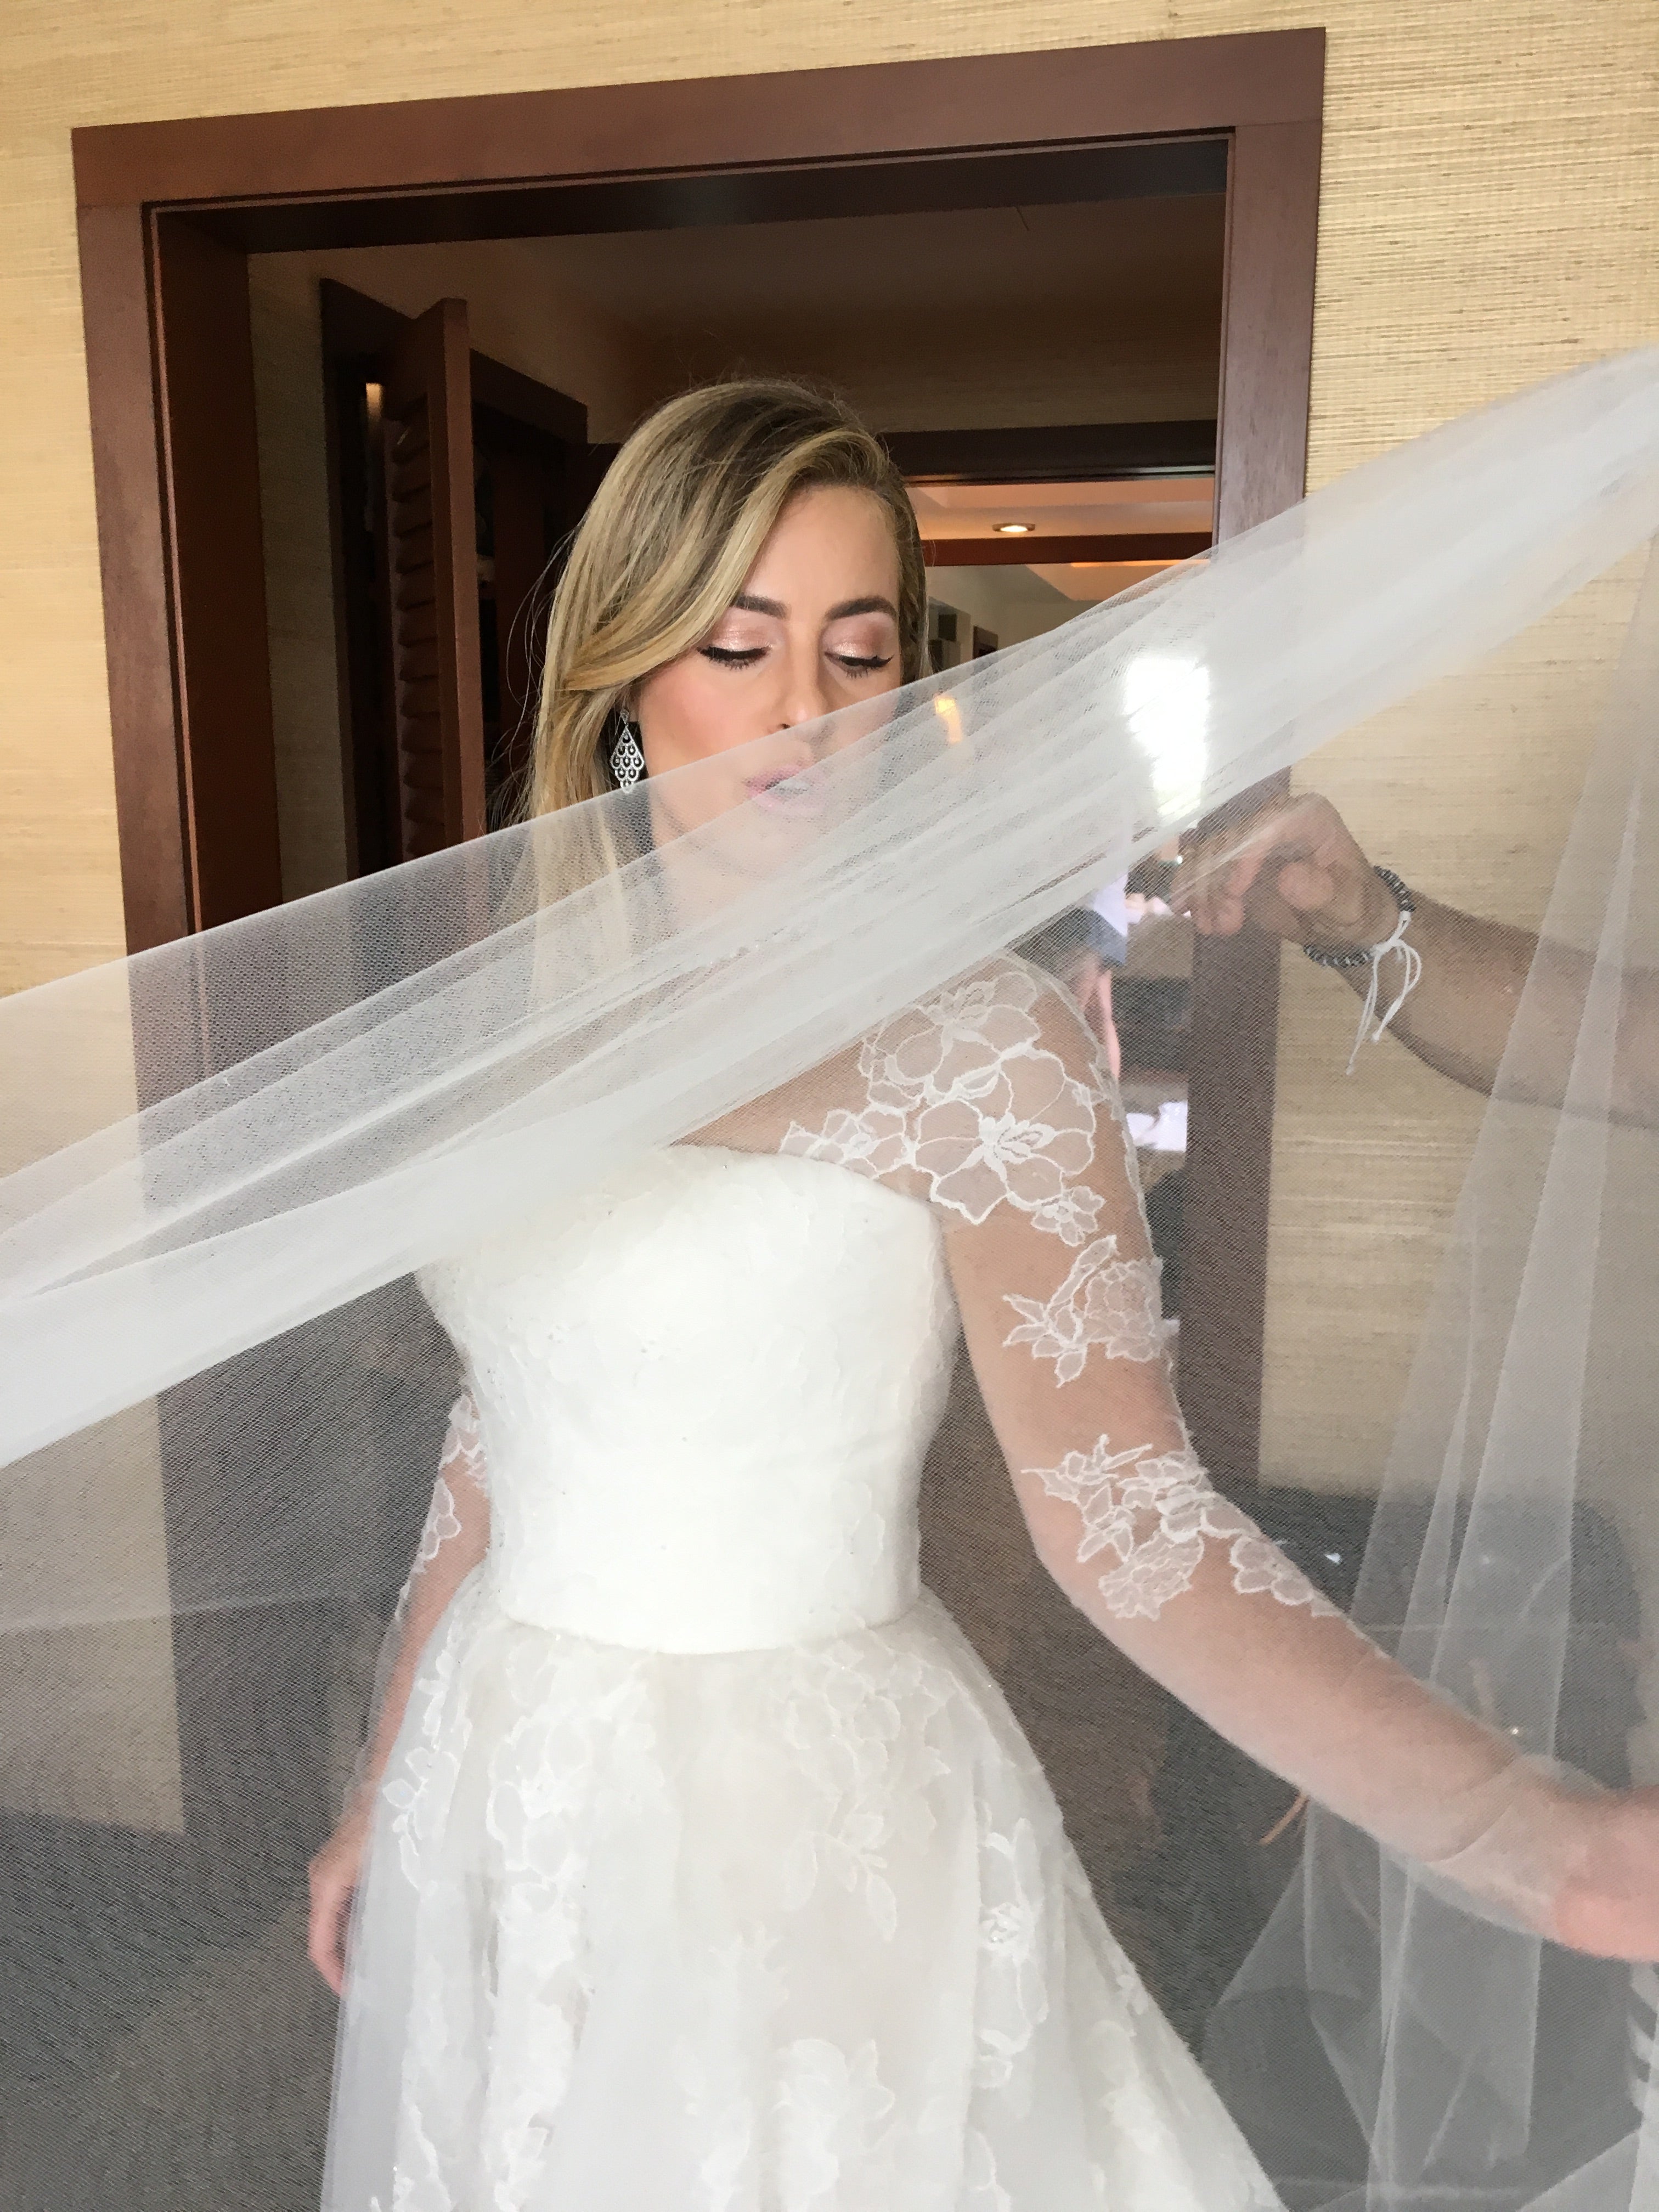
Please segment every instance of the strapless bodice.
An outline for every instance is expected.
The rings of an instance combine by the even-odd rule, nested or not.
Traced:
[[[917,1596],[915,1499],[923,1455],[942,1412],[957,1334],[956,1316],[939,1227],[927,1204],[820,1162],[684,1146],[647,1156],[580,1195],[425,1270],[421,1285],[465,1360],[478,1406],[492,1502],[491,1575],[501,1609],[518,1620],[651,1650],[707,1654],[804,1642],[895,1620]]]

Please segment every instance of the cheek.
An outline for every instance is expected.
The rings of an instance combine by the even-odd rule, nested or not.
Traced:
[[[736,697],[731,676],[694,654],[657,672],[638,687],[637,720],[649,773],[659,775],[670,769],[718,753],[763,732],[748,726],[755,717],[744,714]]]

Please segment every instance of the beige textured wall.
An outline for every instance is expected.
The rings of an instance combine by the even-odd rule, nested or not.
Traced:
[[[1352,1079],[1345,1074],[1361,1006],[1349,988],[1295,954],[1283,961],[1264,1407],[1264,1470],[1273,1478],[1337,1488],[1369,1487],[1382,1469],[1441,1246],[1486,1102],[1439,1078],[1393,1043],[1364,1048]],[[1372,855],[1432,895],[1522,926],[1535,926],[1547,902],[1606,689],[1633,602],[1637,564],[1625,563],[1481,664],[1441,682],[1304,764],[1297,779],[1333,797]]]
[[[1037,1],[1012,11],[1000,0],[644,0],[623,11],[580,0],[463,0],[427,14],[365,0],[267,0],[256,9],[207,0],[11,0],[0,90],[0,292],[9,342],[0,354],[0,988],[30,982],[120,950],[120,915],[69,156],[74,123],[899,58],[1326,23],[1331,34],[1326,173],[1313,391],[1312,474],[1316,483],[1451,414],[1579,361],[1659,335],[1659,150],[1651,77],[1636,74],[1659,42],[1656,0],[1322,0]],[[1273,1280],[1275,1352],[1318,1343],[1269,1407],[1269,1469],[1358,1480],[1377,1459],[1434,1237],[1459,1168],[1469,1118],[1444,1085],[1378,1054],[1367,1095],[1340,1085],[1348,1002],[1298,962],[1286,988]],[[1384,756],[1339,747],[1315,771],[1378,850],[1425,887],[1476,907],[1533,912],[1563,827],[1573,763],[1565,752],[1455,757],[1438,732],[1400,718]],[[1391,1177],[1418,1239],[1355,1237],[1342,1204],[1358,1164]],[[1378,1153],[1390,1100],[1413,1107],[1412,1142]],[[1325,1285],[1371,1271],[1366,1293],[1333,1310]]]

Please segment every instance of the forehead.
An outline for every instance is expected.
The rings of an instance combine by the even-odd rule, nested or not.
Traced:
[[[892,520],[884,502],[872,493],[848,486],[809,486],[790,499],[762,547],[745,583],[752,587],[766,578],[792,576],[801,585],[817,576],[845,575],[849,569],[890,580],[897,574],[898,551]]]

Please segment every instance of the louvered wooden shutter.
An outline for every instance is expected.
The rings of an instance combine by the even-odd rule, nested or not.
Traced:
[[[414,858],[482,834],[486,827],[469,338],[465,302],[441,300],[416,321],[390,351],[381,398],[391,660],[391,702],[401,859]]]

